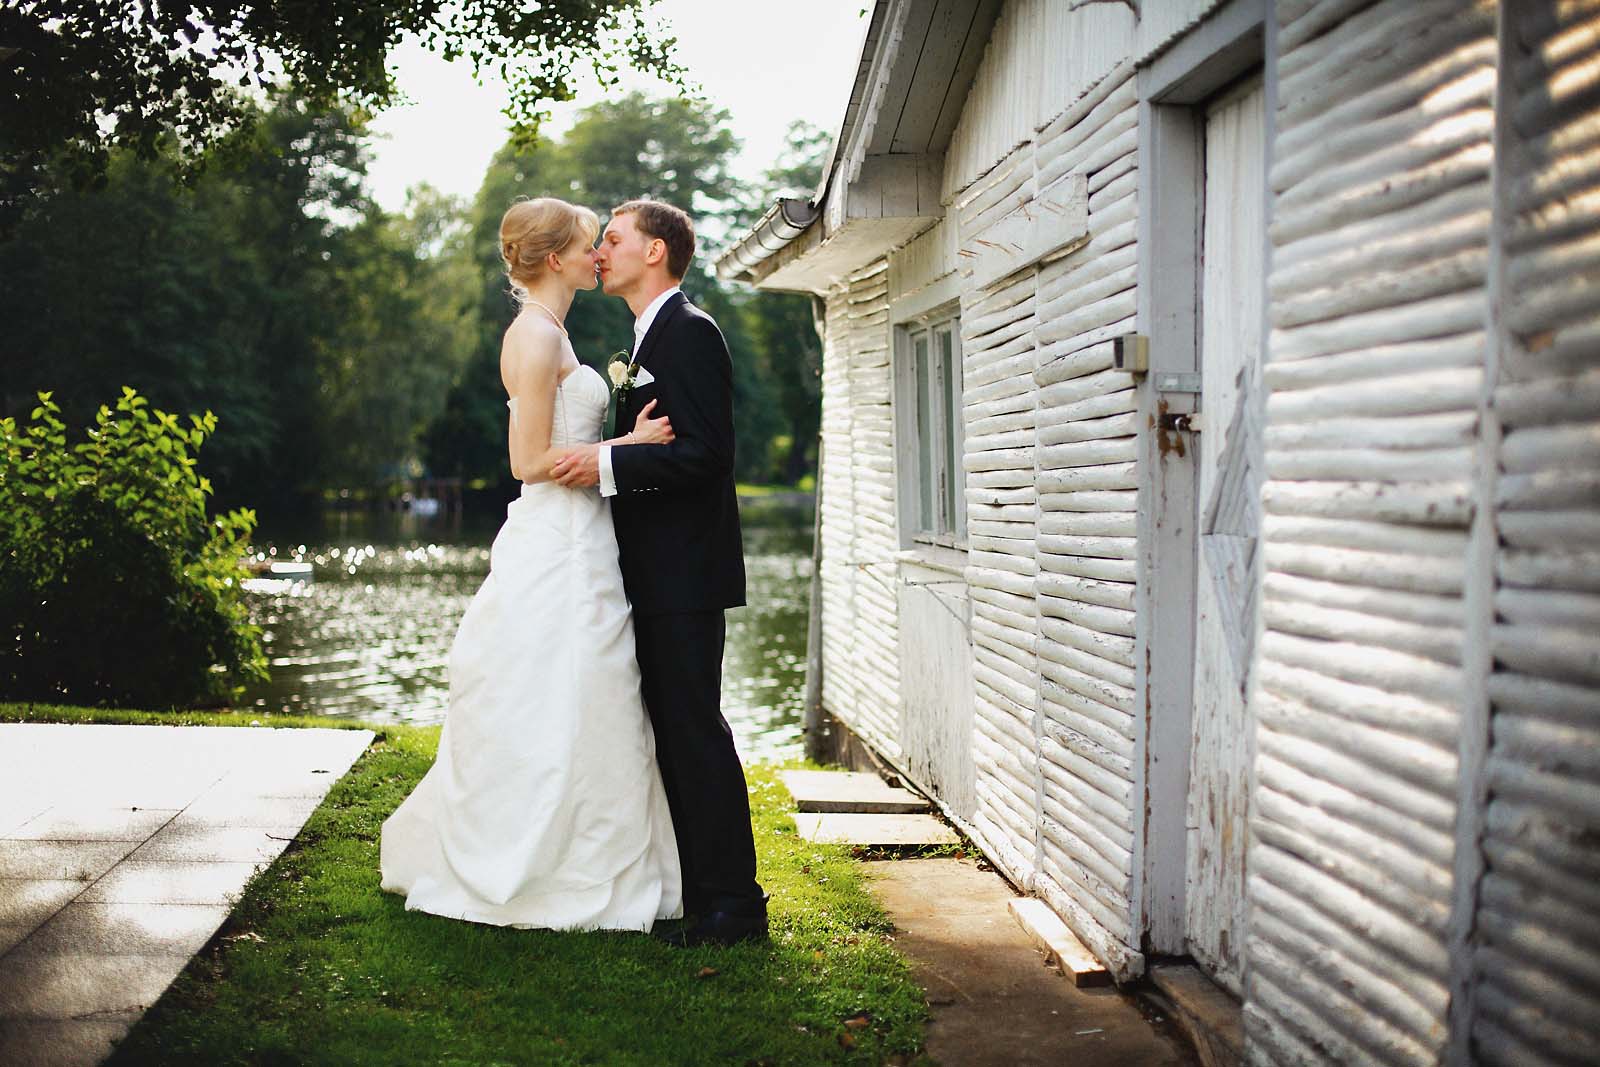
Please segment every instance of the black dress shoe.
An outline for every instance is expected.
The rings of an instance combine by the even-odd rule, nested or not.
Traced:
[[[709,944],[728,946],[742,942],[764,940],[769,936],[766,916],[744,916],[719,911],[710,913],[694,924],[657,935],[661,940],[678,947],[692,947]]]

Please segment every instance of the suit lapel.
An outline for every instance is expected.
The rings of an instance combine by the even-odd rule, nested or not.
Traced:
[[[684,294],[680,291],[668,298],[658,311],[639,347],[638,353],[634,361],[639,366],[645,366],[652,355],[667,323],[686,301]]]

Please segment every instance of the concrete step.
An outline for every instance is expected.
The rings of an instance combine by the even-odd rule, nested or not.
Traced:
[[[924,813],[933,810],[930,802],[909,790],[890,786],[875,774],[837,771],[784,771],[781,777],[794,799],[800,812],[844,812],[886,814]]]
[[[804,839],[821,843],[842,843],[872,846],[896,846],[954,844],[958,842],[957,835],[947,826],[931,815],[916,814],[816,813],[799,812],[793,815],[799,834]]]
[[[1244,1062],[1244,1035],[1241,1003],[1230,992],[1215,983],[1193,964],[1167,963],[1151,967],[1148,976],[1157,993],[1152,999],[1161,1003],[1195,1047],[1203,1067],[1230,1067]]]

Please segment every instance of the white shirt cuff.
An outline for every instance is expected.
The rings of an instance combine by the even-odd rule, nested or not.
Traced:
[[[600,494],[604,497],[608,497],[616,495],[618,491],[612,466],[612,445],[601,445],[599,449]]]

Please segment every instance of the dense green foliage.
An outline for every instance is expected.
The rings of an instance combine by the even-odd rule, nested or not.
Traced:
[[[519,138],[530,141],[548,102],[572,99],[574,66],[587,61],[603,82],[613,82],[623,63],[677,83],[682,74],[669,57],[676,42],[653,27],[642,14],[652,0],[477,0],[466,4],[429,0],[325,0],[313,4],[280,0],[204,0],[191,4],[150,3],[139,0],[18,0],[0,6],[0,231],[8,227],[27,205],[62,187],[83,189],[103,178],[112,149],[125,149],[146,160],[174,152],[187,172],[233,132],[247,129],[260,115],[238,87],[267,91],[281,79],[323,109],[342,102],[368,109],[382,108],[400,96],[387,62],[393,48],[411,38],[449,59],[466,58],[477,72],[496,71],[510,87],[509,115]]]
[[[814,464],[820,354],[808,298],[725,287],[707,273],[719,238],[744,223],[775,193],[800,191],[814,182],[825,138],[799,127],[789,151],[759,188],[734,180],[727,167],[738,146],[722,113],[702,101],[625,94],[586,108],[566,135],[519,149],[514,139],[497,155],[470,206],[418,186],[403,213],[384,212],[366,195],[365,127],[351,110],[321,110],[298,96],[281,97],[230,145],[230,163],[185,183],[174,160],[114,153],[104,189],[60,193],[0,245],[0,340],[0,415],[21,416],[39,391],[52,391],[69,426],[86,426],[98,401],[128,384],[167,410],[213,410],[224,428],[206,451],[205,468],[223,500],[267,508],[328,490],[385,491],[406,478],[429,472],[491,486],[509,482],[498,358],[501,337],[514,312],[498,253],[498,219],[517,197],[555,193],[585,204],[605,218],[620,201],[645,194],[685,206],[702,221],[702,248],[684,288],[721,323],[735,360],[738,478],[750,482],[795,484]],[[621,301],[596,291],[580,294],[567,323],[580,357],[595,363],[632,344],[631,314]]]
[[[404,910],[403,900],[378,889],[379,827],[432,763],[439,730],[383,725],[373,746],[335,786],[289,850],[251,882],[213,944],[196,957],[111,1057],[113,1067],[154,1064],[434,1065],[444,1063],[698,1067],[709,1064],[921,1064],[926,998],[893,946],[890,925],[846,846],[809,844],[795,834],[789,797],[769,764],[747,768],[760,878],[771,896],[772,941],[726,948],[673,949],[643,934],[569,933],[489,927]],[[109,719],[74,708],[22,709],[0,703],[0,721],[166,721],[122,712]],[[189,714],[185,722],[249,727],[251,716]]]
[[[17,699],[153,705],[186,704],[229,697],[245,678],[266,676],[258,629],[248,623],[239,558],[254,526],[254,514],[243,510],[208,518],[209,480],[198,472],[195,454],[218,425],[215,415],[190,416],[187,425],[127,388],[113,409],[101,406],[84,440],[70,444],[58,407],[45,392],[24,426],[9,417],[0,421],[0,696]]]
[[[380,212],[364,192],[366,157],[361,124],[344,111],[323,112],[290,97],[261,117],[232,165],[185,187],[168,161],[115,156],[107,185],[97,192],[63,193],[0,246],[0,370],[0,414],[20,415],[38,390],[53,390],[69,425],[86,425],[98,401],[128,383],[169,410],[215,410],[224,429],[207,451],[206,468],[226,499],[264,503],[331,484],[373,485],[414,453],[414,440],[439,410],[465,344],[468,308],[461,301],[458,206],[423,188],[404,217]]]

